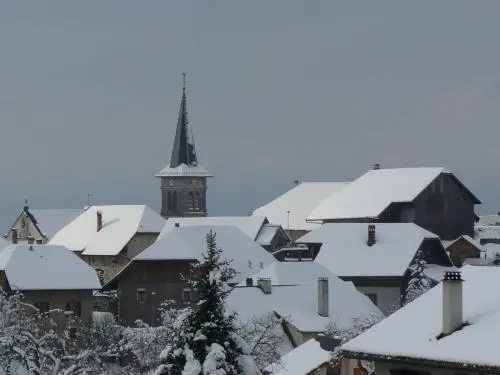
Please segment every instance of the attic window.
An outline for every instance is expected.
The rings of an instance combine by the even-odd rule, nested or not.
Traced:
[[[138,288],[136,292],[136,296],[137,300],[138,303],[143,304],[146,302],[146,289],[142,288]]]

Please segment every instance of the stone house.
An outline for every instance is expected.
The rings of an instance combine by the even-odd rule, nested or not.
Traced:
[[[376,169],[369,171],[348,185],[319,204],[307,218],[308,221],[325,223],[338,222],[369,222],[392,223],[411,222],[437,235],[444,240],[452,240],[462,235],[474,236],[474,222],[476,217],[473,207],[481,202],[453,173],[444,168],[399,168],[397,169]]]
[[[20,243],[31,241],[40,244],[45,244],[61,229],[79,216],[83,211],[83,209],[32,209],[26,204],[13,223],[10,230],[3,237],[11,242]]]
[[[438,236],[412,223],[380,223],[376,224],[362,223],[328,223],[298,239],[301,244],[306,244],[311,248],[317,262],[345,281],[351,281],[359,290],[367,295],[381,310],[385,314],[389,314],[400,306],[400,298],[409,280],[409,268],[417,255],[421,255],[427,264],[450,268],[453,265]]]
[[[161,236],[178,227],[193,226],[197,226],[201,225],[206,226],[214,225],[218,226],[223,225],[236,226],[251,239],[268,251],[272,253],[288,244],[290,240],[285,231],[280,225],[270,224],[266,217],[254,216],[240,216],[226,217],[208,216],[206,217],[185,217],[171,218],[167,220],[161,232]]]
[[[348,182],[301,182],[297,181],[294,187],[268,203],[254,210],[251,216],[263,217],[267,217],[270,223],[276,224],[284,228],[292,242],[310,231],[319,227],[320,223],[308,222],[305,220],[311,212],[325,199],[348,185]]]
[[[350,375],[359,374],[361,365],[371,362],[376,375],[419,375],[496,374],[500,373],[500,360],[496,346],[484,344],[496,342],[500,325],[500,298],[494,293],[484,293],[485,288],[500,283],[500,268],[466,265],[457,272],[447,272],[441,283],[409,304],[342,346],[342,375]]]
[[[112,205],[108,206],[92,206],[57,233],[49,242],[51,244],[62,245],[77,253],[98,272],[100,279],[104,282],[112,278],[134,257],[153,243],[157,238],[164,224],[165,220],[158,214],[145,205]]]
[[[238,272],[233,283],[237,284],[249,275],[273,262],[275,258],[235,226],[213,226],[190,226],[178,227],[160,236],[156,242],[133,258],[120,272],[103,287],[104,290],[116,290],[118,297],[118,317],[122,324],[129,325],[134,324],[135,320],[140,319],[152,325],[159,324],[159,307],[167,300],[174,301],[177,307],[187,306],[195,301],[196,297],[186,281],[186,277],[190,277],[192,264],[201,260],[206,247],[206,236],[212,229],[216,234],[217,247],[222,248],[224,257],[231,260],[231,265]]]
[[[25,302],[33,305],[43,312],[59,309],[66,312],[71,310],[72,314],[86,322],[91,322],[93,299],[93,291],[100,289],[101,285],[98,279],[96,272],[75,254],[63,246],[35,244],[31,245],[9,245],[0,252],[0,287],[7,295],[18,292],[22,293]]]

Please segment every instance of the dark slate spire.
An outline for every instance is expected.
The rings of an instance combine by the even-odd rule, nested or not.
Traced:
[[[189,132],[187,115],[186,104],[186,85],[185,83],[186,73],[183,73],[183,90],[176,132],[174,142],[170,163],[170,167],[174,168],[182,164],[190,166],[197,166],[197,160],[194,143],[190,136]]]

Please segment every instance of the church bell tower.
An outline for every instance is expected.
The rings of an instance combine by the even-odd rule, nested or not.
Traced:
[[[198,163],[192,131],[187,118],[186,95],[186,74],[183,72],[183,80],[182,95],[176,130],[172,152],[169,164],[155,176],[161,179],[161,193],[162,199],[161,214],[164,218],[175,217],[200,217],[207,216],[206,196],[207,188],[207,179],[212,176],[209,172]]]

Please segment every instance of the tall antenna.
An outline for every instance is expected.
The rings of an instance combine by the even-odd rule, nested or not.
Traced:
[[[91,205],[91,199],[92,193],[89,192],[87,195],[87,206],[90,207]]]
[[[182,74],[183,78],[182,82],[183,86],[183,93],[185,93],[186,85],[186,74],[184,71]]]

